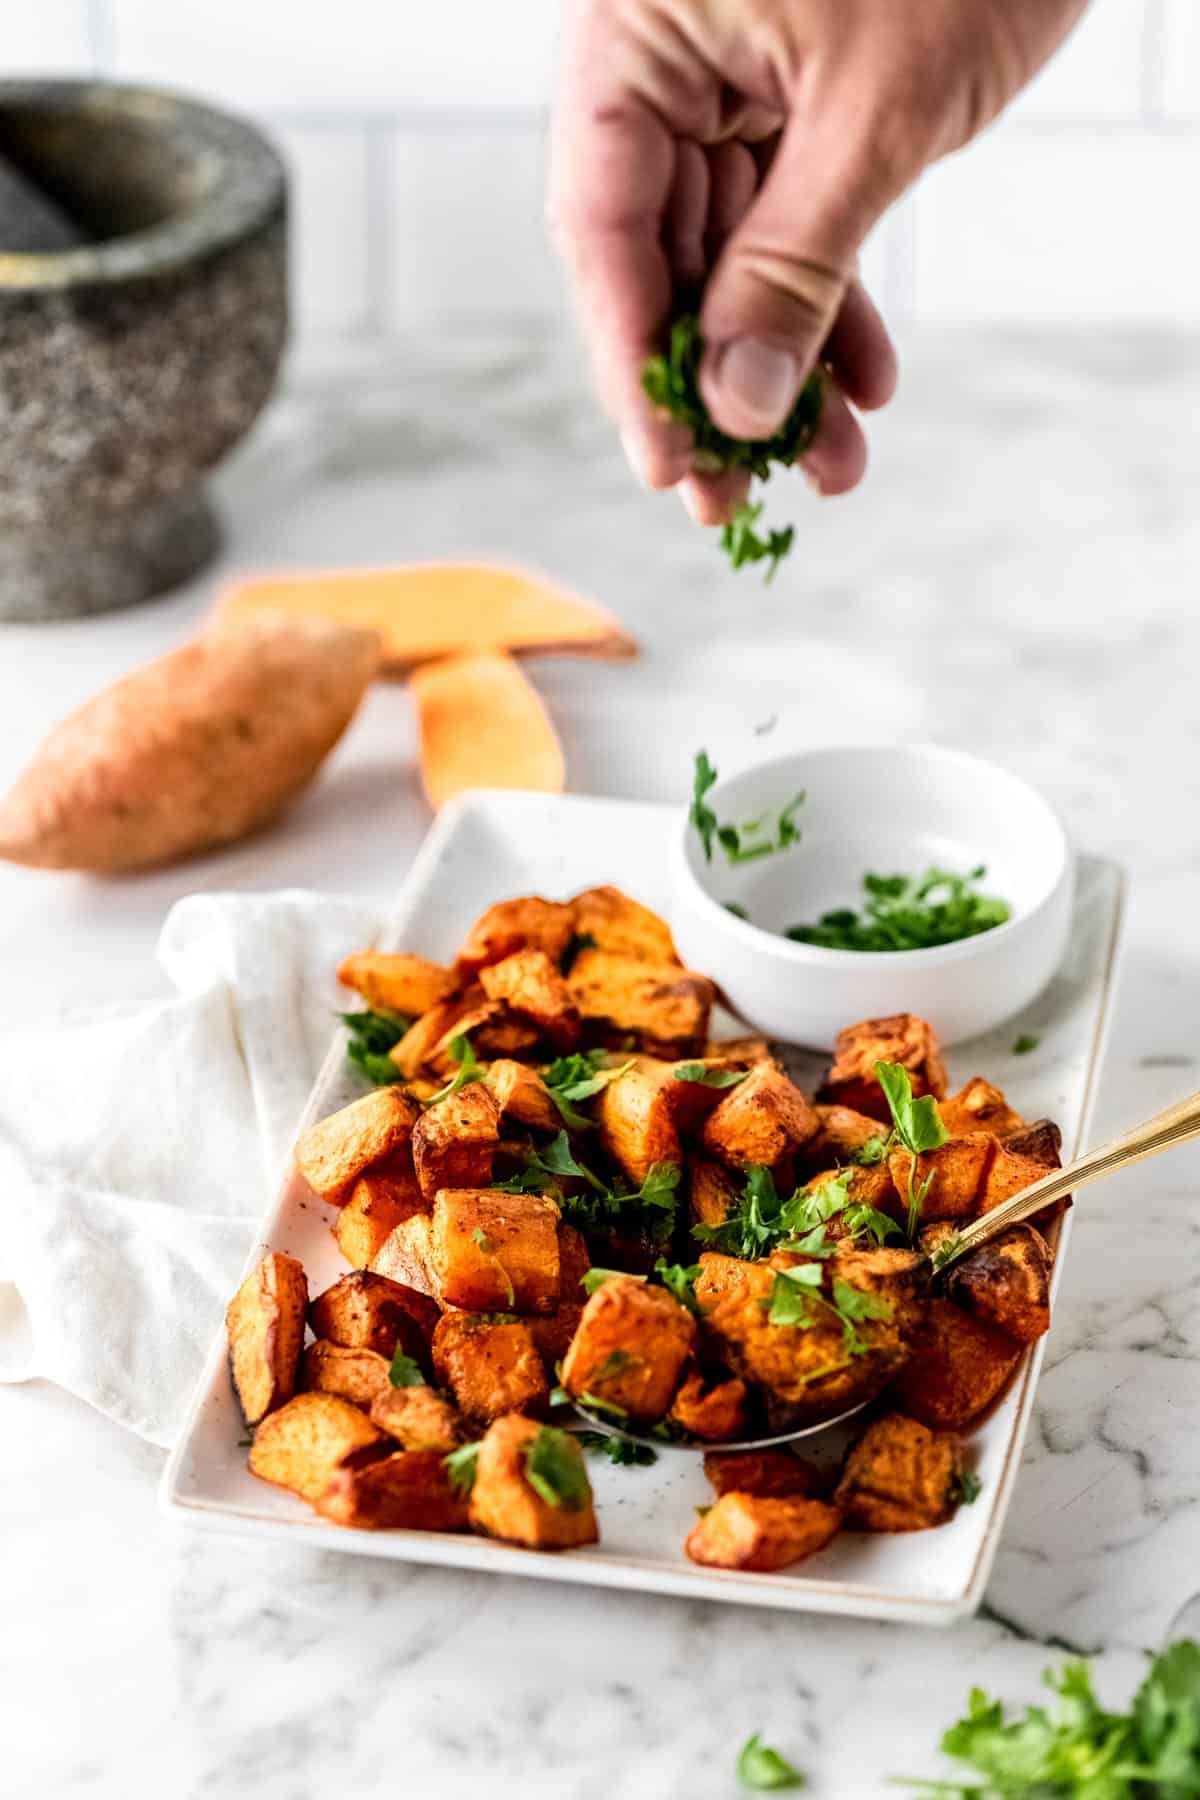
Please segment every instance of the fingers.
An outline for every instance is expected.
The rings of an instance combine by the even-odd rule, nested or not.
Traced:
[[[750,478],[746,470],[728,469],[716,474],[705,476],[694,474],[685,479],[678,489],[684,507],[695,523],[705,526],[721,525],[732,519],[737,507],[747,499],[750,487]]]
[[[822,359],[833,367],[842,390],[855,405],[865,410],[875,410],[887,404],[894,395],[898,378],[898,365],[895,349],[883,319],[860,281],[854,280],[850,284],[822,352]]]
[[[829,497],[849,492],[861,481],[867,465],[867,443],[861,427],[845,397],[833,381],[827,381],[819,431],[799,466],[812,487],[822,496]]]
[[[741,222],[753,199],[757,187],[758,173],[754,157],[746,143],[728,142],[708,152],[710,198],[705,242],[706,268],[715,263],[728,238]]]
[[[701,374],[701,390],[713,419],[729,434],[750,439],[769,436],[784,422],[834,326],[849,292],[859,246],[889,198],[874,175],[869,146],[826,128],[821,119],[794,112],[775,151],[758,194],[724,248],[706,286],[701,322],[708,346]],[[880,341],[864,308],[856,301],[850,312],[852,348],[859,351],[855,369],[868,364],[868,392],[882,385]]]
[[[700,286],[707,266],[706,229],[710,205],[710,164],[699,145],[687,139],[677,144],[675,172],[667,208],[665,227],[666,247],[676,286]]]

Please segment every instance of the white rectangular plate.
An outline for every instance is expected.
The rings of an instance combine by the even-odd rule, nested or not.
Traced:
[[[355,1532],[324,1524],[300,1501],[251,1477],[239,1441],[245,1433],[229,1381],[223,1334],[205,1370],[189,1420],[164,1474],[162,1501],[169,1514],[200,1528],[268,1537],[351,1553],[791,1609],[945,1624],[973,1610],[982,1597],[1016,1475],[1045,1340],[1037,1345],[1007,1395],[972,1435],[969,1452],[982,1482],[981,1497],[944,1528],[908,1535],[841,1534],[821,1555],[775,1575],[698,1568],[682,1552],[697,1506],[713,1498],[696,1456],[665,1450],[654,1467],[612,1467],[602,1458],[589,1458],[603,1541],[592,1549],[541,1555],[469,1535]],[[492,901],[531,890],[561,898],[585,886],[614,882],[653,907],[666,910],[665,846],[679,819],[673,808],[620,801],[498,793],[471,795],[444,811],[415,861],[383,945],[449,960],[473,919]],[[1123,882],[1114,865],[1086,858],[1080,862],[1073,934],[1065,967],[1027,1016],[951,1055],[953,1086],[978,1072],[1001,1084],[1022,1114],[1058,1120],[1068,1155],[1082,1147],[1102,1053],[1118,946]],[[301,1258],[315,1293],[346,1271],[323,1208],[296,1177],[285,1184],[247,1267],[270,1248]],[[340,1034],[318,1079],[303,1124],[325,1116],[362,1091],[361,1080],[347,1064]],[[802,1053],[790,1059],[800,1081],[815,1082],[821,1063]],[[1011,1045],[1020,1031],[1038,1034],[1034,1053],[1014,1058]]]

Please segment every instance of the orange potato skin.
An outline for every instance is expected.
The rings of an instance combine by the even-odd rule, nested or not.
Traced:
[[[372,1399],[369,1409],[371,1422],[407,1450],[437,1451],[444,1455],[456,1448],[466,1437],[465,1423],[451,1402],[428,1386],[393,1387],[389,1381]]]
[[[995,1148],[995,1140],[984,1132],[973,1132],[917,1157],[914,1185],[919,1186],[932,1176],[921,1210],[921,1218],[930,1223],[946,1219],[968,1219],[978,1208],[979,1197]],[[897,1147],[888,1157],[888,1166],[896,1192],[903,1200],[906,1195],[909,1175],[914,1159],[909,1151]]]
[[[337,1469],[348,1459],[369,1460],[380,1453],[386,1440],[360,1409],[333,1394],[309,1392],[296,1395],[262,1421],[256,1429],[248,1460],[250,1470],[259,1478],[285,1488],[314,1503],[325,1490]]]
[[[308,1300],[307,1280],[300,1262],[282,1253],[269,1253],[245,1279],[226,1309],[231,1375],[246,1422],[252,1426],[293,1396],[304,1333],[304,1321]]]
[[[366,1348],[352,1348],[319,1340],[305,1348],[301,1368],[301,1385],[303,1390],[336,1394],[369,1412],[377,1395],[390,1388],[388,1359],[377,1352]]]
[[[824,1496],[827,1485],[815,1465],[785,1450],[705,1453],[703,1471],[719,1496],[732,1490],[766,1498],[803,1497],[819,1498]]]
[[[556,1134],[563,1122],[549,1092],[537,1071],[513,1059],[499,1058],[491,1063],[486,1079],[489,1088],[496,1100],[502,1121],[507,1118],[533,1129]]]
[[[708,1385],[698,1373],[691,1373],[680,1386],[673,1401],[670,1417],[693,1437],[716,1443],[739,1438],[746,1429],[746,1386],[741,1380],[732,1379]]]
[[[490,1000],[502,1002],[514,1013],[532,1023],[552,1047],[561,1053],[571,1050],[578,1043],[580,1027],[579,1015],[569,989],[558,968],[543,951],[534,949],[516,952],[499,962],[485,966],[479,973],[480,984]]]
[[[378,1253],[393,1230],[407,1218],[424,1209],[425,1202],[411,1167],[394,1166],[396,1159],[373,1170],[356,1182],[345,1205],[339,1210],[334,1225],[334,1234],[343,1255],[354,1268],[366,1268]]]
[[[1024,1121],[1008,1104],[1002,1091],[981,1077],[974,1077],[956,1094],[940,1103],[939,1108],[943,1123],[952,1138],[984,1131],[999,1139],[1023,1127]]]
[[[669,927],[661,917],[612,885],[583,890],[570,902],[576,936],[593,938],[596,947],[603,951],[655,963],[678,965],[678,957]]]
[[[570,905],[546,900],[538,896],[525,896],[497,903],[486,910],[475,923],[459,951],[455,964],[461,974],[473,974],[522,950],[537,949],[542,950],[556,967],[560,965],[575,930],[574,913]]]
[[[345,958],[337,971],[339,983],[358,993],[371,1009],[385,1009],[405,1015],[420,1016],[449,999],[456,991],[459,979],[454,971],[415,955],[364,951]]]
[[[602,1089],[592,1105],[600,1144],[634,1186],[642,1184],[653,1168],[667,1163],[680,1168],[684,1157],[666,1086],[671,1079],[667,1065],[642,1056],[630,1059],[630,1067]]]
[[[858,1022],[842,1031],[836,1039],[834,1059],[817,1097],[819,1101],[848,1107],[890,1126],[890,1111],[873,1072],[877,1061],[899,1063],[908,1070],[915,1098],[929,1093],[941,1100],[947,1091],[946,1073],[936,1033],[928,1022],[908,1013]]]
[[[566,980],[584,1023],[605,1027],[613,1035],[633,1034],[642,1050],[652,1055],[687,1057],[698,1052],[707,1038],[709,1019],[715,996],[714,984],[705,976],[672,963],[652,964],[638,957],[619,955],[596,949],[585,949],[576,956]]]
[[[768,1061],[755,1065],[741,1084],[729,1090],[706,1119],[701,1140],[706,1154],[734,1168],[744,1170],[754,1165],[776,1168],[783,1159],[812,1139],[819,1131],[819,1119],[812,1105],[781,1070]]]
[[[708,1566],[766,1573],[782,1569],[819,1551],[834,1538],[842,1519],[837,1508],[817,1499],[802,1497],[766,1498],[730,1490],[719,1497],[707,1514],[697,1520],[685,1542],[685,1551],[692,1561]]]
[[[1052,1260],[1047,1244],[1035,1227],[1027,1223],[1015,1225],[950,1268],[946,1295],[980,1320],[997,1328],[1016,1343],[1027,1346],[1050,1329],[1050,1279]]]

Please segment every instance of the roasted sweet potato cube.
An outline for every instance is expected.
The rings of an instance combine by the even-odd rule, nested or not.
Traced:
[[[466,1438],[465,1424],[452,1402],[427,1385],[396,1387],[389,1382],[374,1395],[368,1411],[372,1423],[407,1450],[433,1450],[448,1454]]]
[[[363,1464],[350,1463],[335,1470],[325,1489],[315,1501],[317,1513],[337,1524],[355,1528],[451,1531],[467,1529],[468,1504],[452,1492],[442,1453],[436,1449],[405,1449]]]
[[[301,1386],[306,1391],[336,1394],[369,1412],[376,1395],[390,1387],[388,1358],[371,1349],[359,1347],[353,1348],[318,1339],[304,1350],[301,1368]]]
[[[814,1107],[819,1123],[818,1130],[804,1147],[805,1158],[810,1167],[823,1168],[848,1163],[867,1143],[885,1136],[878,1119],[844,1105],[819,1103]]]
[[[433,1337],[434,1372],[438,1383],[450,1390],[460,1411],[473,1420],[486,1422],[512,1411],[542,1412],[550,1402],[545,1369],[526,1321],[494,1321],[457,1311],[443,1313]]]
[[[440,1003],[416,1019],[410,1028],[388,1053],[403,1078],[412,1081],[428,1068],[440,1045],[455,1034],[455,1023],[463,1013],[463,999],[459,996]]]
[[[536,896],[526,896],[500,902],[492,906],[476,921],[461,948],[457,960],[459,972],[473,973],[525,949],[540,949],[556,967],[561,963],[575,929],[573,907],[568,904],[548,901]]]
[[[825,1497],[827,1483],[816,1465],[785,1450],[705,1453],[703,1471],[719,1496],[733,1490],[760,1497]]]
[[[503,1001],[486,999],[480,987],[465,997],[463,1005],[426,1058],[426,1065],[432,1071],[445,1077],[455,1073],[459,1065],[456,1043],[462,1037],[467,1037],[480,1060],[516,1056],[532,1050],[539,1038],[538,1028],[528,1020],[516,1014]]]
[[[308,1297],[304,1267],[294,1258],[282,1253],[269,1253],[244,1280],[225,1311],[232,1379],[246,1422],[252,1426],[290,1399],[295,1390]]]
[[[441,1188],[485,1188],[491,1180],[493,1159],[499,1139],[499,1109],[493,1094],[481,1083],[476,1081],[428,1107],[421,1115],[413,1134],[413,1156],[418,1182],[428,1202]]]
[[[629,1066],[597,1094],[592,1110],[600,1144],[634,1186],[641,1186],[653,1168],[668,1164],[678,1167],[682,1165],[682,1150],[667,1085],[672,1081],[669,1065],[648,1057],[638,1056],[630,1059]]]
[[[867,1205],[897,1221],[905,1219],[906,1207],[896,1188],[887,1160],[876,1164],[846,1168],[821,1168],[810,1174],[806,1185],[814,1190],[833,1180],[848,1175],[849,1179],[846,1189],[847,1204]],[[841,1215],[836,1213],[828,1222],[829,1236],[837,1236],[842,1232]]]
[[[693,1437],[715,1443],[736,1439],[745,1433],[747,1413],[747,1394],[744,1382],[736,1378],[710,1384],[696,1371],[684,1380],[676,1393],[669,1416]]]
[[[923,1317],[911,1338],[909,1358],[896,1379],[895,1398],[905,1412],[933,1428],[958,1430],[985,1409],[1001,1393],[1021,1360],[1022,1349],[992,1325],[972,1316],[951,1300],[935,1297],[927,1301]]]
[[[371,1349],[389,1360],[398,1348],[428,1368],[430,1339],[439,1311],[427,1295],[373,1270],[355,1270],[342,1277],[316,1298],[309,1307],[309,1322],[316,1337],[345,1347]]]
[[[559,1051],[568,1051],[578,1042],[580,1023],[577,1007],[558,966],[539,950],[524,950],[480,970],[479,980],[489,1000],[503,1002],[511,1012],[536,1027],[538,1035]]]
[[[761,1061],[773,1060],[769,1041],[761,1036],[744,1036],[739,1038],[724,1040],[709,1039],[703,1049],[704,1056],[733,1062],[745,1068]]]
[[[502,1058],[492,1061],[485,1080],[497,1103],[502,1121],[509,1120],[532,1129],[555,1133],[562,1127],[562,1119],[543,1080],[536,1070],[513,1059]]]
[[[415,1214],[394,1228],[371,1261],[371,1270],[424,1296],[435,1296],[436,1286],[431,1264],[432,1246],[432,1220],[430,1214]]]
[[[445,1304],[481,1312],[552,1313],[559,1301],[559,1209],[552,1197],[536,1194],[517,1194],[485,1189],[444,1189],[434,1198],[431,1263],[439,1299]]]
[[[1008,1104],[1002,1091],[981,1077],[969,1080],[960,1091],[940,1103],[939,1110],[946,1129],[952,1138],[982,1131],[997,1137],[1003,1137],[1023,1126],[1023,1120]]]
[[[980,1131],[951,1140],[937,1149],[921,1153],[916,1159],[916,1169],[912,1176],[916,1189],[929,1181],[920,1216],[927,1221],[968,1218],[977,1210],[980,1196],[995,1146],[995,1140],[985,1132]],[[896,1147],[888,1157],[888,1165],[896,1191],[903,1199],[907,1194],[914,1160],[910,1151]]]
[[[412,1169],[390,1164],[372,1170],[356,1182],[346,1204],[338,1212],[333,1232],[343,1255],[353,1267],[364,1268],[369,1265],[395,1227],[414,1214],[425,1209],[426,1203]]]
[[[722,1164],[699,1155],[688,1159],[686,1178],[688,1205],[692,1224],[714,1227],[723,1223],[729,1215],[739,1197],[739,1186]]]
[[[755,1265],[736,1257],[713,1251],[705,1251],[698,1258],[700,1273],[692,1287],[702,1311],[707,1312],[726,1294],[739,1291],[746,1286],[748,1273]]]
[[[842,1520],[837,1508],[819,1499],[803,1497],[767,1498],[735,1491],[725,1492],[694,1525],[684,1545],[688,1557],[701,1565],[767,1573],[782,1569],[819,1551],[834,1538]]]
[[[701,1139],[705,1152],[732,1167],[743,1170],[757,1164],[773,1168],[816,1135],[820,1123],[812,1105],[786,1075],[772,1063],[757,1063],[743,1082],[728,1091],[707,1118]]]
[[[902,1014],[860,1022],[845,1029],[836,1038],[834,1059],[817,1098],[823,1102],[842,1105],[871,1116],[890,1126],[890,1114],[885,1097],[873,1073],[878,1061],[899,1063],[908,1070],[915,1097],[931,1094],[940,1099],[946,1092],[946,1075],[937,1037],[931,1025],[914,1015]]]
[[[575,937],[592,940],[593,947],[609,953],[638,958],[651,963],[679,964],[670,929],[661,917],[612,885],[582,891],[570,903],[574,916]]]
[[[624,1275],[610,1278],[587,1300],[580,1324],[562,1365],[562,1385],[576,1398],[588,1394],[619,1408],[634,1421],[657,1421],[667,1413],[696,1340],[696,1318],[666,1290]]]
[[[748,1078],[749,1071],[732,1059],[705,1056],[665,1065],[670,1071],[669,1080],[665,1090],[681,1137],[691,1138],[698,1134],[706,1118],[729,1092],[731,1087]],[[726,1085],[721,1085],[713,1078],[726,1077]]]
[[[561,1223],[558,1229],[560,1300],[554,1312],[543,1316],[531,1316],[528,1321],[536,1346],[548,1370],[554,1371],[565,1356],[580,1321],[586,1297],[581,1280],[592,1264],[585,1240],[579,1230]]]
[[[351,1456],[365,1461],[384,1453],[385,1438],[362,1411],[338,1395],[310,1392],[297,1395],[258,1424],[248,1458],[250,1470],[258,1477],[315,1502],[324,1492],[338,1468]]]
[[[1005,1138],[1003,1147],[1009,1153],[1025,1157],[1046,1170],[1061,1167],[1062,1130],[1050,1119],[1042,1119],[1024,1125]]]
[[[492,1423],[480,1447],[470,1502],[471,1526],[491,1536],[539,1550],[571,1548],[599,1541],[591,1490],[582,1453],[576,1440],[570,1435],[516,1414],[508,1414]]]
[[[976,1317],[994,1326],[1018,1344],[1030,1344],[1049,1329],[1051,1255],[1045,1241],[1033,1225],[1025,1223],[1008,1228],[1002,1235],[951,1266],[947,1284],[947,1296]]]
[[[458,989],[459,978],[454,971],[414,955],[368,952],[355,953],[344,960],[338,970],[338,982],[357,992],[370,1008],[383,1009],[418,1017],[444,1002]]]
[[[709,978],[669,963],[656,963],[592,948],[579,952],[566,979],[584,1022],[606,1028],[611,1035],[634,1034],[642,1050],[665,1058],[697,1054],[706,1039],[715,990]]]
[[[415,1102],[397,1086],[381,1086],[303,1132],[296,1145],[295,1163],[311,1188],[326,1201],[339,1206],[347,1200],[356,1180],[370,1168],[396,1153],[411,1141],[420,1111]]]
[[[1013,1151],[1004,1144],[998,1144],[993,1153],[980,1194],[978,1210],[982,1213],[990,1212],[1006,1200],[1021,1193],[1045,1177],[1050,1171],[1045,1165],[1027,1156]]]
[[[958,1438],[951,1433],[933,1431],[919,1421],[894,1411],[873,1420],[850,1450],[834,1497],[848,1528],[874,1532],[905,1532],[930,1528],[944,1523],[954,1512],[960,1459]]]

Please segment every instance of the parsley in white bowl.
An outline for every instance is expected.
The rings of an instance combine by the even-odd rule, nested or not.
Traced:
[[[910,1011],[931,1019],[945,1043],[973,1037],[1014,1016],[1043,990],[1062,961],[1071,924],[1073,861],[1063,825],[1042,795],[1008,771],[965,753],[932,745],[828,748],[793,753],[722,778],[699,752],[693,802],[672,853],[672,923],[681,957],[713,976],[736,1012],[760,1030],[785,1041],[828,1049],[840,1028],[862,1018]]]

